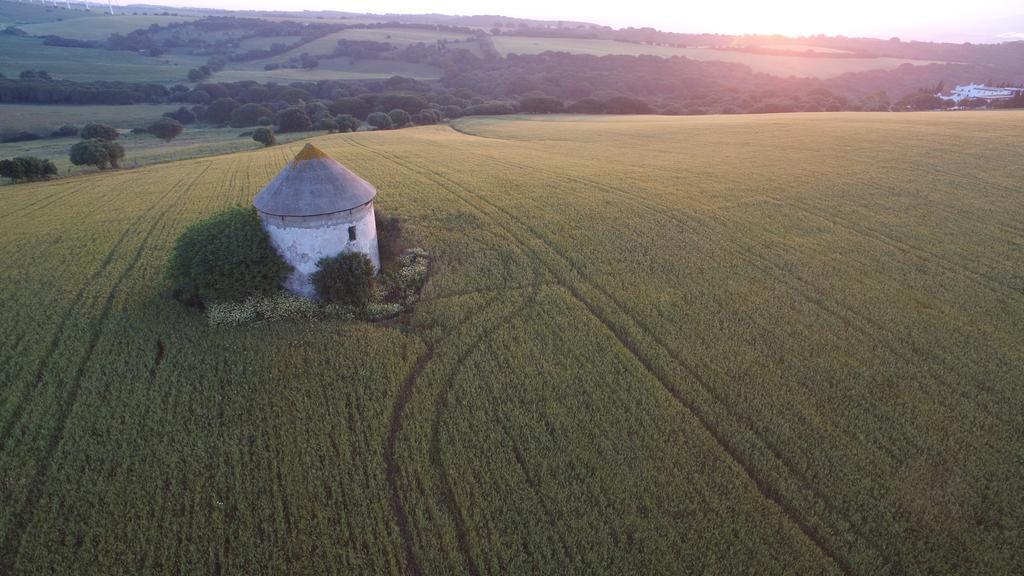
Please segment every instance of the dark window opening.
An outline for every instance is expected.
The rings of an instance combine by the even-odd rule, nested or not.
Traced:
[[[354,226],[349,226],[348,229],[348,238],[350,242],[356,240],[356,227]]]

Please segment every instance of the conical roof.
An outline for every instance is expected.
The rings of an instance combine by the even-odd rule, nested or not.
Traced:
[[[374,187],[311,144],[307,144],[282,171],[254,197],[253,204],[260,212],[280,216],[311,216],[335,213],[356,208],[372,200],[377,193]]]

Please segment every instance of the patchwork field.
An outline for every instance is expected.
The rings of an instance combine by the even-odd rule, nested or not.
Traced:
[[[930,61],[884,57],[872,58],[815,58],[758,54],[701,47],[678,48],[669,46],[648,45],[599,39],[545,38],[514,36],[495,36],[493,40],[496,48],[502,55],[514,54],[535,54],[547,51],[558,51],[599,56],[610,55],[652,55],[664,57],[682,56],[696,60],[734,62],[744,64],[757,72],[786,77],[790,76],[828,78],[848,73],[897,68],[903,64],[924,65],[934,63]]]
[[[60,80],[89,81],[97,80],[131,82],[178,83],[186,81],[188,69],[205,64],[206,58],[179,55],[169,55],[153,58],[126,51],[112,51],[96,48],[71,48],[44,45],[41,38],[15,36],[0,34],[0,73],[16,79],[22,70],[44,70]]]
[[[378,186],[378,210],[403,217],[408,235],[434,255],[431,278],[409,326],[298,322],[215,329],[166,297],[165,265],[175,238],[187,225],[220,208],[245,203],[297,152],[295,145],[0,189],[0,288],[0,573],[205,573],[1010,574],[1024,572],[1024,436],[1024,203],[1018,143],[1024,112],[948,114],[830,114],[703,117],[478,117],[443,126],[319,137],[315,144]]]

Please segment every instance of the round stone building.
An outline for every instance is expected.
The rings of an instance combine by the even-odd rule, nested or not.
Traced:
[[[310,275],[317,270],[317,263],[322,258],[336,256],[341,253],[358,251],[367,254],[377,269],[380,265],[373,202],[376,192],[374,187],[311,144],[307,144],[278,175],[255,196],[253,203],[273,245],[294,270],[284,287],[297,295],[315,297]]]

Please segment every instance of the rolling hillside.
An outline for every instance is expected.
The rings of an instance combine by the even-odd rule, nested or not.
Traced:
[[[164,267],[176,236],[189,224],[221,208],[246,203],[297,152],[298,144],[2,189],[0,337],[0,573],[321,573],[502,574],[506,573],[1007,574],[1024,572],[1020,544],[1024,535],[1022,437],[1024,341],[1024,172],[1015,140],[1024,128],[1024,112],[949,114],[832,114],[676,117],[474,117],[443,126],[319,137],[315,144],[378,186],[377,210],[404,218],[407,234],[434,256],[430,281],[409,325],[287,322],[218,329],[168,298]]]
[[[865,58],[819,58],[747,53],[704,47],[676,47],[641,44],[602,39],[550,38],[519,36],[497,36],[493,38],[496,49],[503,55],[514,54],[536,54],[548,51],[557,51],[598,56],[611,55],[648,55],[664,57],[680,56],[696,60],[732,62],[748,65],[753,71],[783,77],[794,76],[801,77],[830,78],[845,74],[875,70],[890,70],[905,64],[922,66],[933,63],[932,61],[885,57]]]

